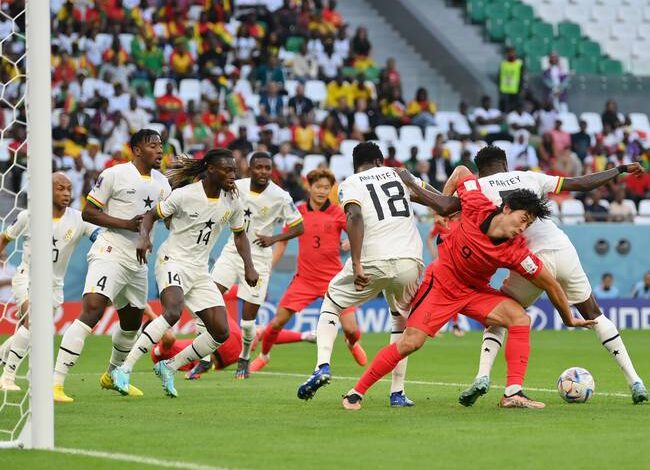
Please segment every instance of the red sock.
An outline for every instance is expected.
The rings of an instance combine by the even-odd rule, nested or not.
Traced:
[[[262,338],[262,354],[268,355],[273,346],[277,341],[278,336],[281,330],[274,329],[270,322],[265,329]]]
[[[507,364],[507,381],[506,386],[515,385],[523,385],[524,379],[526,372],[530,351],[530,330],[529,326],[513,326],[508,329],[508,336],[505,351],[505,356]]]
[[[345,333],[346,338],[350,346],[352,346],[359,340],[361,336],[361,332],[357,329],[352,333]]]
[[[394,368],[399,362],[403,358],[397,350],[397,342],[381,349],[374,359],[370,366],[362,376],[353,389],[362,394],[365,394],[370,387],[384,376],[393,370]]]
[[[279,330],[275,344],[282,344],[293,343],[302,341],[302,334],[299,332],[288,330]]]

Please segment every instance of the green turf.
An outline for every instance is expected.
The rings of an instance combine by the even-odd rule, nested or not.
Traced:
[[[650,429],[650,406],[632,406],[622,374],[591,332],[535,332],[527,386],[553,390],[559,373],[571,366],[582,366],[593,372],[597,391],[592,401],[582,406],[563,403],[555,392],[531,391],[530,396],[548,403],[545,410],[503,410],[496,407],[502,387],[496,386],[472,408],[466,409],[457,404],[458,385],[407,384],[407,393],[418,405],[410,410],[388,408],[388,382],[379,383],[367,396],[359,413],[342,410],[339,398],[355,383],[352,379],[335,377],[358,377],[362,369],[355,365],[339,339],[333,360],[334,381],[307,404],[296,398],[296,389],[312,369],[315,356],[314,344],[283,345],[276,348],[266,374],[259,374],[247,381],[234,381],[231,370],[203,377],[199,382],[177,381],[180,398],[174,400],[164,397],[147,357],[141,360],[131,382],[143,389],[145,397],[132,399],[99,389],[98,378],[110,352],[110,337],[90,337],[83,355],[66,384],[66,392],[77,399],[73,405],[56,406],[56,440],[57,446],[123,453],[237,469],[332,468],[489,468],[570,468],[574,469],[619,468],[648,468],[650,457],[647,440]],[[455,383],[469,383],[475,372],[480,336],[476,332],[459,339],[447,334],[430,342],[409,361],[408,379],[416,381]],[[140,468],[146,467],[75,456],[36,454],[20,451],[0,452],[1,468],[42,468],[46,461],[56,468]],[[624,339],[642,377],[650,378],[650,331],[624,331]],[[385,343],[388,335],[366,335],[362,340],[370,357]],[[499,356],[492,380],[497,384],[504,384],[504,364]],[[626,393],[625,397],[607,396],[602,393]]]

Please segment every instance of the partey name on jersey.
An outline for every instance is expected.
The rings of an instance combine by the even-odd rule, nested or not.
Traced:
[[[359,178],[361,181],[365,181],[372,180],[381,181],[389,179],[394,179],[398,176],[395,171],[391,169],[384,173],[365,175],[360,175]]]
[[[490,180],[486,181],[488,182],[490,186],[498,186],[505,187],[509,186],[516,185],[521,182],[521,180],[520,176],[515,176],[510,179],[506,180]]]

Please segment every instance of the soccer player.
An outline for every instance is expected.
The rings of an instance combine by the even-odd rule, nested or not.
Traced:
[[[299,247],[296,273],[279,303],[275,317],[267,326],[262,337],[262,351],[251,364],[251,372],[259,371],[270,362],[270,352],[284,326],[296,312],[300,312],[314,301],[324,296],[329,282],[342,268],[340,258],[341,234],[346,228],[346,222],[343,210],[338,206],[331,203],[328,197],[335,182],[334,174],[329,169],[314,169],[306,176],[309,187],[309,200],[297,206],[303,220],[304,232],[298,239]],[[365,352],[359,343],[360,335],[355,316],[355,308],[350,308],[341,313],[341,323],[346,339],[346,343],[358,364],[364,366],[367,360]],[[273,257],[280,258],[287,244],[283,241]]]
[[[168,172],[170,184],[175,188],[169,197],[145,214],[141,226],[137,252],[138,260],[146,266],[146,253],[151,250],[150,232],[156,219],[169,219],[169,235],[157,251],[155,269],[157,283],[164,312],[146,327],[122,365],[112,371],[111,376],[120,393],[127,394],[131,371],[137,360],[159,342],[165,332],[179,320],[185,305],[201,322],[200,334],[184,349],[170,359],[158,362],[153,370],[161,378],[164,394],[173,398],[178,396],[174,383],[174,373],[181,367],[211,354],[229,338],[229,332],[225,302],[219,290],[211,279],[208,266],[210,254],[222,230],[228,225],[231,229],[237,253],[243,260],[244,278],[248,286],[254,286],[259,279],[253,264],[249,243],[244,228],[243,210],[235,183],[236,167],[232,151],[225,149],[211,149],[200,161],[188,156],[179,157],[176,168]],[[182,186],[198,177],[203,177],[196,182]]]
[[[458,188],[459,199],[434,193],[420,187],[409,172],[400,172],[410,189],[440,215],[449,215],[463,208],[459,226],[451,231],[439,248],[439,258],[428,267],[422,283],[414,298],[406,329],[398,342],[381,350],[356,385],[343,399],[344,409],[359,410],[364,395],[373,384],[394,368],[398,362],[421,347],[429,336],[433,336],[458,311],[484,324],[505,326],[510,333],[506,347],[507,379],[505,392],[499,406],[506,408],[544,408],[545,404],[529,399],[522,390],[529,355],[530,319],[519,304],[489,286],[489,280],[499,267],[507,267],[516,271],[547,292],[551,300],[568,326],[588,326],[596,322],[573,318],[565,295],[561,287],[539,260],[527,247],[524,237],[519,235],[536,219],[549,216],[550,212],[544,201],[528,190],[517,190],[505,196],[501,206],[497,207],[482,194],[476,177],[465,168],[460,173]]]
[[[587,277],[581,265],[577,252],[566,234],[551,220],[539,219],[524,232],[530,250],[541,259],[544,265],[558,280],[565,292],[570,304],[574,305],[584,319],[595,320],[594,330],[599,340],[622,370],[631,390],[633,404],[648,401],[648,392],[634,367],[618,330],[612,321],[603,315],[594,297]],[[641,164],[633,163],[604,171],[574,178],[565,178],[529,171],[508,171],[506,156],[502,149],[491,146],[480,150],[475,159],[479,172],[479,182],[482,192],[495,204],[499,205],[506,194],[515,189],[528,189],[541,197],[549,192],[572,191],[589,191],[603,185],[622,173],[643,174]],[[478,372],[474,383],[460,395],[459,400],[465,406],[471,406],[480,395],[487,393],[491,368],[505,336],[505,328],[490,325],[484,332]],[[525,308],[533,304],[542,293],[540,288],[515,271],[511,271],[501,290],[506,294],[516,300]],[[458,176],[453,174],[444,189],[444,194],[452,194],[456,188]]]
[[[339,199],[346,214],[348,236],[350,243],[351,255],[340,272],[330,281],[321,309],[317,330],[318,355],[315,370],[306,382],[299,386],[297,393],[298,398],[306,400],[313,398],[318,389],[331,381],[330,361],[333,345],[336,338],[340,314],[347,308],[359,305],[377,296],[383,290],[393,321],[391,344],[400,337],[413,294],[417,291],[418,281],[423,267],[422,254],[423,246],[410,205],[411,197],[408,189],[394,169],[383,166],[383,156],[378,146],[370,142],[357,144],[353,151],[353,163],[355,174],[347,178],[339,187]],[[401,402],[410,402],[401,390],[392,392],[402,397]]]
[[[65,378],[80,356],[86,338],[101,318],[107,306],[112,303],[118,311],[120,325],[112,334],[113,347],[108,369],[100,378],[100,386],[105,389],[115,389],[109,371],[122,364],[134,343],[142,321],[143,309],[147,300],[147,266],[138,263],[135,251],[141,219],[146,211],[152,208],[169,194],[170,187],[165,177],[158,170],[162,156],[162,140],[156,131],[144,129],[135,133],[130,140],[134,161],[117,165],[103,171],[87,198],[87,203],[82,214],[84,220],[106,228],[99,235],[89,251],[88,258],[89,263],[82,301],[82,312],[64,334],[59,350],[54,371],[54,400],[63,404],[75,401],[64,393]],[[129,391],[130,396],[139,396],[143,393],[132,385]]]
[[[28,312],[29,306],[28,292],[30,255],[29,218],[28,210],[23,210],[18,215],[16,220],[0,237],[0,252],[4,251],[9,242],[23,236],[23,254],[21,263],[12,281],[13,295],[22,318],[16,331],[0,348],[0,363],[4,368],[0,381],[0,390],[11,391],[19,391],[20,387],[15,382],[16,372],[28,349],[30,337]],[[72,183],[64,173],[57,172],[52,175],[53,202],[52,215],[53,230],[52,249],[54,284],[53,310],[55,314],[61,309],[64,298],[63,289],[65,275],[71,255],[80,240],[86,235],[94,241],[100,228],[83,220],[80,211],[69,207],[72,196]]]
[[[215,263],[212,272],[212,278],[223,294],[231,285],[238,283],[238,298],[244,301],[241,321],[242,339],[242,351],[235,375],[236,379],[245,379],[249,377],[250,348],[255,336],[256,327],[255,322],[260,305],[264,302],[270,277],[272,260],[272,245],[280,241],[289,240],[302,234],[304,230],[301,216],[288,193],[271,181],[272,165],[271,156],[265,152],[256,152],[251,155],[249,164],[250,178],[239,179],[236,183],[244,210],[244,225],[245,231],[253,241],[252,252],[254,265],[260,276],[258,284],[253,287],[241,282],[245,276],[241,258],[237,255],[233,238],[229,239],[220,256]],[[284,232],[273,236],[274,226],[279,222],[290,227]]]

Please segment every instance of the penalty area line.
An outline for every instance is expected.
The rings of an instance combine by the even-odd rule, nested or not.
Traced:
[[[51,450],[52,452],[69,455],[78,456],[83,456],[101,459],[132,463],[155,466],[163,468],[171,468],[189,470],[233,470],[222,467],[218,467],[181,461],[167,460],[144,456],[120,453],[82,449],[72,448],[64,448],[58,447]]]

